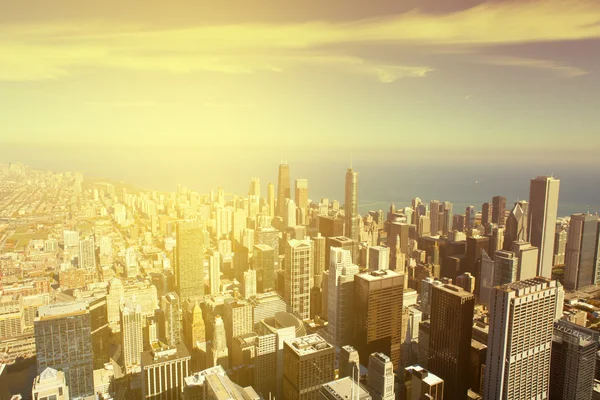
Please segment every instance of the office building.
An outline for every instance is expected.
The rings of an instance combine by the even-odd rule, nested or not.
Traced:
[[[594,379],[599,333],[594,331],[561,319],[554,323],[551,358],[550,391],[549,397],[553,399],[576,400],[591,400],[594,384]]]
[[[248,301],[240,299],[239,300],[229,299],[225,301],[223,320],[225,328],[227,342],[227,346],[230,350],[232,347],[232,339],[239,336],[252,332],[253,328],[253,323],[252,306]]]
[[[494,288],[491,296],[489,333],[483,393],[485,399],[543,399],[549,396],[550,363],[554,321],[562,315],[563,288],[555,281],[540,277],[516,282]]]
[[[569,226],[569,231],[566,246],[565,269],[564,281],[566,290],[577,290],[596,284],[597,266],[597,260],[599,221],[597,215],[583,214],[572,214]]]
[[[64,372],[71,397],[81,397],[94,395],[93,368],[93,359],[91,333],[91,324],[88,303],[81,301],[69,303],[60,303],[43,306],[38,309],[38,315],[34,322],[37,368],[39,375],[48,367]]]
[[[345,345],[340,348],[339,357],[339,378],[349,377],[356,381],[360,381],[360,365],[359,354],[357,350],[353,347],[349,345]]]
[[[153,400],[180,400],[184,385],[184,378],[190,375],[190,370],[189,365],[191,357],[183,342],[174,347],[164,347],[158,346],[154,349],[143,352],[141,356],[142,370],[141,376],[142,380],[142,399]]]
[[[310,281],[312,269],[312,245],[310,240],[298,240],[294,239],[286,242],[285,251],[285,282],[284,297],[291,313],[297,313],[303,319],[308,319],[310,316]]]
[[[409,400],[443,400],[444,386],[444,381],[439,377],[418,365],[416,365],[405,368],[405,388],[406,390],[404,399]]]
[[[144,323],[141,306],[128,301],[121,308],[121,349],[123,356],[123,362],[125,373],[140,372],[141,354],[144,349],[143,331]]]
[[[256,295],[257,291],[256,286],[257,288],[257,281],[256,283],[257,277],[256,270],[250,269],[245,271],[243,275],[243,287],[242,294],[244,298],[248,298]]]
[[[69,389],[67,385],[64,372],[48,367],[35,377],[32,389],[32,399],[37,400],[69,400]],[[7,400],[10,398],[6,397]]]
[[[537,247],[533,246],[528,242],[522,242],[513,242],[512,251],[518,260],[517,281],[530,279],[536,277],[538,254],[539,252]]]
[[[354,277],[358,272],[358,266],[352,264],[351,255],[350,251],[339,248],[332,247],[330,251],[330,265],[328,271],[328,329],[333,346],[339,347],[351,342],[353,334],[353,311]]]
[[[277,208],[278,210],[277,215],[283,219],[285,214],[285,209],[286,199],[291,199],[290,186],[290,172],[288,163],[283,164],[283,163],[279,166],[278,181],[278,185],[277,189],[278,193],[277,198]]]
[[[275,216],[275,186],[273,183],[269,183],[267,187],[267,196],[268,214],[271,219]]]
[[[390,261],[390,248],[381,246],[370,246],[368,252],[369,256],[368,267],[371,270],[388,270]]]
[[[510,250],[514,242],[519,241],[526,242],[528,239],[528,202],[524,201],[518,201],[511,211],[506,221],[504,248],[506,250]]]
[[[212,361],[211,366],[221,365],[226,369],[228,369],[229,363],[228,359],[229,355],[227,343],[227,336],[223,319],[220,315],[216,315],[214,320],[212,341],[211,352]]]
[[[369,393],[358,383],[350,377],[342,377],[340,379],[323,384],[320,389],[318,398],[326,400],[339,400],[343,399],[364,400],[370,400],[372,399]]]
[[[311,238],[313,245],[314,260],[313,271],[313,286],[320,287],[323,272],[327,269],[328,265],[326,265],[326,238],[319,233],[317,235]]]
[[[494,270],[492,287],[508,284],[517,281],[519,276],[518,270],[519,260],[512,251],[501,250],[496,252],[494,260]]]
[[[298,209],[298,214],[297,223],[300,225],[306,225],[306,222],[308,210],[308,179],[296,179],[295,184],[295,202]]]
[[[251,386],[242,387],[232,381],[221,366],[216,366],[201,371],[190,376],[184,378],[183,400],[259,400],[260,398]]]
[[[198,343],[202,343],[206,341],[206,329],[202,309],[197,301],[194,302],[186,301],[183,307],[183,337],[184,343],[190,352],[196,347]]]
[[[462,288],[466,291],[470,293],[474,293],[475,292],[476,282],[475,277],[473,277],[470,273],[466,272],[467,273],[457,276],[456,281],[456,285]]]
[[[391,400],[395,399],[394,382],[394,371],[396,367],[390,358],[382,353],[376,352],[369,355],[368,364],[368,368],[367,385],[373,400]]]
[[[346,171],[345,186],[345,208],[346,230],[345,235],[356,243],[359,241],[359,223],[357,191],[358,191],[358,173],[354,172],[351,167]]]
[[[256,289],[258,293],[263,293],[275,289],[275,259],[279,256],[275,252],[274,248],[266,244],[256,244],[254,247],[254,252],[252,260],[254,269],[256,272]]]
[[[96,269],[96,259],[95,250],[94,239],[91,235],[89,238],[81,240],[79,243],[79,258],[78,262],[79,268],[95,273]]]
[[[490,223],[491,223],[492,219],[493,205],[487,202],[485,203],[484,204],[483,202],[481,214],[482,212],[481,223],[484,227],[485,226]]]
[[[248,299],[249,302],[253,309],[253,326],[256,326],[263,319],[274,317],[277,312],[286,312],[286,303],[280,295],[273,291],[265,293],[259,294]]]
[[[558,209],[559,193],[560,181],[552,177],[544,176],[531,179],[530,188],[529,211],[529,242],[534,246],[538,248],[537,276],[542,276],[550,279],[552,274],[554,236]]]
[[[289,340],[284,342],[283,357],[284,361],[283,366],[283,398],[290,400],[316,400],[320,389],[323,384],[334,380],[335,348],[316,333]]]
[[[359,352],[362,364],[367,364],[369,357],[372,353],[379,352],[389,355],[395,370],[400,365],[401,357],[402,328],[404,280],[404,275],[396,271],[390,270],[386,271],[373,271],[356,275],[354,279],[354,331],[356,348]]]
[[[217,252],[213,252],[209,258],[209,291],[211,295],[220,293],[220,286],[221,264],[221,255]]]
[[[177,288],[177,294],[181,300],[201,298],[204,293],[204,267],[203,228],[199,220],[186,220],[177,223],[177,244],[175,250],[175,280]]]
[[[506,197],[502,196],[495,196],[492,200],[492,220],[491,222],[496,224],[499,226],[504,226],[505,224]]]
[[[164,319],[164,335],[165,343],[169,346],[174,346],[182,342],[181,323],[182,316],[181,309],[180,300],[175,292],[169,292],[161,298],[161,306],[162,316]]]
[[[470,385],[468,374],[470,367],[470,351],[475,300],[474,295],[457,286],[450,284],[433,286],[431,304],[431,313],[429,343],[429,351],[428,370],[444,380],[444,398],[448,400],[465,398]]]

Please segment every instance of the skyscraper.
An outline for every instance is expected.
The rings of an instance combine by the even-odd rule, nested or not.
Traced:
[[[229,361],[228,358],[228,350],[226,336],[226,332],[223,319],[220,315],[216,315],[214,321],[214,327],[212,344],[211,349],[212,362],[212,366],[220,365],[227,369]]]
[[[121,324],[122,346],[123,362],[126,373],[139,372],[141,360],[141,354],[144,349],[143,333],[144,319],[142,312],[141,306],[133,303],[129,301],[121,307]]]
[[[218,294],[220,291],[220,284],[221,262],[221,256],[219,252],[214,252],[209,258],[209,284],[210,294]]]
[[[94,240],[91,235],[89,238],[81,240],[79,243],[79,268],[95,273],[96,267],[96,261]]]
[[[183,342],[175,347],[158,348],[143,352],[141,357],[142,369],[142,399],[147,400],[180,400],[184,385],[184,378],[190,374],[190,369],[189,365],[191,357]]]
[[[190,352],[196,347],[197,343],[201,343],[206,341],[206,330],[202,310],[198,302],[193,302],[185,301],[183,308],[183,335],[184,343]]]
[[[514,241],[527,241],[527,220],[528,216],[527,211],[528,207],[528,203],[524,201],[520,202],[517,202],[511,211],[506,221],[506,225],[504,247],[505,250],[510,250]]]
[[[272,219],[275,215],[275,187],[273,183],[269,183],[267,189],[267,202],[269,213],[269,215]]]
[[[395,399],[394,386],[394,371],[396,367],[389,357],[382,353],[376,352],[369,355],[368,364],[368,375],[367,384],[373,400],[391,400]]]
[[[310,279],[313,266],[312,247],[310,240],[298,240],[294,239],[286,242],[285,251],[285,282],[284,297],[291,313],[298,313],[301,319],[308,319],[310,316]]]
[[[257,291],[256,289],[257,285],[257,277],[256,270],[249,269],[243,273],[243,293],[244,298],[248,298],[252,296],[256,295]]]
[[[256,244],[254,247],[254,255],[252,260],[254,269],[256,272],[256,280],[257,292],[261,293],[275,289],[275,258],[276,256],[275,251],[271,246],[264,244]]]
[[[469,375],[470,365],[470,351],[475,300],[474,295],[457,286],[450,284],[432,286],[431,320],[430,325],[428,370],[444,380],[444,396],[445,400],[460,399],[465,399],[470,385]]]
[[[596,354],[598,346],[598,333],[562,319],[554,323],[552,344],[550,386],[550,399],[577,400],[591,400],[594,384],[594,374],[596,367]]]
[[[477,214],[476,208],[473,206],[467,206],[465,212],[465,227],[468,233],[475,225],[476,217],[476,212]]]
[[[555,281],[541,277],[512,283],[494,288],[491,295],[489,336],[485,372],[483,398],[488,399],[539,399],[548,398],[549,394],[550,362],[554,321],[562,314],[562,305],[564,294],[561,286]]]
[[[177,243],[175,253],[176,258],[175,279],[177,287],[177,293],[180,299],[185,300],[189,298],[195,299],[203,296],[204,292],[203,236],[202,227],[200,221],[195,220],[179,221],[177,227]]]
[[[334,347],[317,334],[313,334],[285,341],[284,344],[283,356],[284,360],[283,367],[283,398],[289,400],[316,400],[322,384],[332,381],[335,377],[334,373],[335,351]]]
[[[357,244],[359,239],[358,222],[358,201],[357,197],[358,183],[358,174],[350,168],[346,171],[345,186],[345,207],[346,229],[346,236],[356,242]]]
[[[389,269],[390,257],[390,247],[375,246],[371,246],[369,249],[369,255],[368,268],[371,270],[385,270]]]
[[[431,200],[429,209],[430,225],[430,231],[433,236],[437,235],[440,230],[441,226],[439,222],[440,218],[439,211],[440,202],[437,200]]]
[[[399,366],[401,359],[402,328],[404,281],[404,275],[397,271],[390,270],[386,271],[373,271],[356,275],[354,279],[354,323],[355,347],[359,352],[362,365],[367,364],[370,354],[380,352],[389,355],[395,370]]]
[[[284,219],[285,211],[285,200],[290,198],[290,173],[289,166],[287,163],[279,165],[278,182],[277,210],[278,209],[277,215]]]
[[[59,303],[40,307],[34,322],[37,368],[39,375],[48,367],[64,372],[70,395],[74,398],[94,395],[93,368],[93,362],[90,313],[86,302],[79,301],[71,303]]]
[[[358,351],[353,347],[349,345],[345,345],[340,348],[339,357],[339,378],[349,377],[357,381],[360,379],[360,364]]]
[[[482,218],[481,222],[484,226],[488,224],[492,221],[492,216],[493,208],[491,204],[487,202],[482,204]]]
[[[565,269],[565,288],[569,290],[577,290],[595,284],[597,271],[596,270],[597,263],[596,254],[598,247],[597,237],[599,224],[597,215],[581,214],[573,214],[570,221],[568,237],[566,246]]]
[[[495,196],[492,200],[493,207],[492,208],[492,223],[498,224],[500,226],[504,226],[505,222],[506,197],[502,196]]]
[[[420,400],[424,399],[431,400],[443,400],[444,385],[444,381],[440,378],[418,365],[405,368],[406,400]]]
[[[352,264],[350,251],[335,247],[330,249],[330,265],[328,271],[329,275],[328,280],[328,329],[331,336],[331,341],[334,346],[339,347],[351,342],[352,337],[353,311],[354,277],[358,272],[358,266]]]
[[[298,209],[298,214],[297,223],[300,225],[305,225],[307,216],[308,208],[308,179],[296,179],[295,184],[295,202]]]
[[[181,307],[179,298],[175,292],[171,292],[161,297],[161,310],[164,321],[165,343],[169,346],[174,346],[182,342],[181,323]]]
[[[552,273],[553,251],[554,237],[558,207],[560,181],[548,176],[541,176],[536,178],[531,179],[530,188],[529,211],[529,232],[531,244],[539,249],[539,253],[537,267],[537,275],[550,278]]]

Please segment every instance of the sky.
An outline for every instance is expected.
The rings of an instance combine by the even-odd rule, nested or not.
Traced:
[[[115,148],[197,148],[201,154],[234,157],[242,153],[271,154],[277,159],[300,148],[349,155],[364,152],[446,162],[501,160],[511,157],[537,161],[552,158],[558,162],[594,164],[600,145],[600,0],[531,0],[497,1],[453,0],[303,0],[232,0],[228,1],[182,0],[83,1],[77,0],[0,0],[0,144],[10,156],[12,149],[85,147],[109,152]]]

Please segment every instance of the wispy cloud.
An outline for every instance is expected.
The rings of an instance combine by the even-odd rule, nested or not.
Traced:
[[[479,58],[478,62],[491,65],[502,66],[526,68],[544,70],[566,78],[570,78],[588,74],[589,72],[584,69],[560,63],[555,61],[520,57],[502,56],[485,56]]]
[[[458,12],[442,15],[425,14],[416,10],[392,17],[341,22],[315,22],[280,24],[241,24],[188,27],[183,29],[149,30],[141,26],[115,23],[8,25],[0,26],[0,80],[20,81],[62,78],[81,68],[112,68],[187,73],[202,71],[235,74],[250,74],[263,72],[280,73],[294,66],[316,64],[333,66],[349,73],[371,76],[383,83],[409,77],[425,77],[437,67],[408,62],[393,62],[372,58],[366,59],[341,48],[344,43],[365,46],[387,43],[391,46],[416,46],[428,48],[437,53],[444,47],[449,52],[478,52],[485,53],[485,49],[502,44],[561,41],[600,38],[600,1],[539,0],[486,3]],[[507,57],[489,57],[479,63],[551,70],[566,76],[583,75],[584,70],[549,60],[537,60]],[[318,50],[325,46],[331,50],[326,54]]]

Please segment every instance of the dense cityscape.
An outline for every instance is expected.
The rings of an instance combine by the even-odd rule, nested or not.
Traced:
[[[513,202],[491,192],[489,202],[455,210],[449,201],[412,199],[413,204],[359,214],[359,171],[348,168],[344,178],[344,199],[311,199],[308,179],[291,179],[289,164],[279,165],[277,182],[265,184],[257,177],[249,179],[248,194],[229,194],[221,187],[204,194],[178,184],[173,193],[139,189],[128,183],[89,178],[78,172],[38,171],[20,163],[0,164],[0,399],[84,399],[253,400],[278,398],[288,400],[595,399],[600,398],[600,288],[600,222],[598,214],[557,215],[560,180],[550,175],[531,178],[529,199]]]

